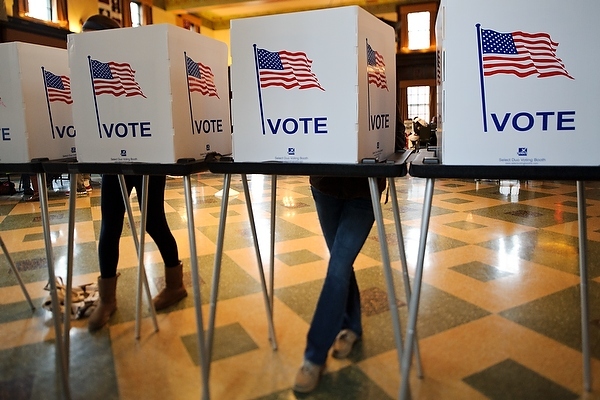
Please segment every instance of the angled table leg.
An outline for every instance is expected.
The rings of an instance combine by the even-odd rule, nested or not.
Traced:
[[[138,273],[136,297],[136,312],[135,339],[140,339],[141,321],[142,285],[146,294],[155,331],[159,331],[155,310],[152,304],[152,299],[144,264],[144,257],[147,210],[148,182],[148,176],[144,175],[142,179],[142,193],[137,194],[141,200],[141,205],[140,210],[141,214],[140,225],[140,232],[139,237],[135,227],[135,223],[124,176],[120,173],[118,176],[123,199],[127,214],[135,246],[138,253]]]
[[[242,179],[245,197],[249,219],[257,262],[265,306],[269,331],[269,338],[271,342],[273,350],[277,350],[277,343],[274,326],[273,317],[273,308],[272,297],[270,298],[266,283],[266,281],[258,240],[255,221],[252,206],[248,182],[246,174],[242,174]],[[273,285],[271,285],[271,294],[273,289]]]
[[[60,312],[58,308],[59,301],[57,293],[54,260],[50,231],[50,227],[48,207],[48,197],[46,183],[46,174],[42,172],[37,174],[38,183],[40,198],[40,203],[42,218],[42,222],[48,268],[50,292],[52,304],[58,306],[53,309],[52,316],[54,325],[55,335],[56,357],[58,365],[58,371],[62,385],[64,398],[68,400],[71,398],[69,383],[68,356],[64,347],[63,334],[60,319]],[[68,335],[68,332],[63,333]]]
[[[384,274],[386,282],[388,301],[391,316],[399,366],[401,365],[402,339],[400,322],[395,290],[393,277],[389,255],[389,248],[388,248],[380,200],[380,196],[376,177],[368,177],[369,182],[371,197],[375,219],[377,226]]]
[[[76,190],[77,174],[70,174],[69,179],[70,185],[69,208],[67,243],[67,259],[66,282],[66,293],[71,293],[72,287],[73,268],[74,248],[74,234],[76,205]],[[66,359],[67,365],[67,370],[69,369],[70,359],[70,328],[71,296],[65,296],[65,315],[63,323],[64,323],[64,348],[67,355]]]
[[[277,175],[271,175],[271,226],[270,249],[270,264],[269,287],[269,291],[271,306],[271,318],[273,318],[274,306],[274,270],[275,248],[275,240],[276,218],[276,209],[277,203],[276,199],[277,195]]]
[[[209,364],[212,357],[212,350],[216,313],[216,309],[218,294],[218,287],[220,279],[220,274],[221,270],[225,228],[228,205],[231,180],[231,174],[225,174],[224,179],[221,206],[214,263],[209,308],[209,315],[207,333],[206,346]]]
[[[229,192],[231,181],[231,174],[225,174],[224,179],[223,192],[215,256],[212,286],[210,300],[210,309],[207,338],[207,351],[209,355],[209,361],[212,351],[216,311],[216,306],[218,294],[218,285],[220,280],[220,276],[226,220],[228,206]],[[242,179],[247,209],[249,216],[249,220],[258,267],[267,316],[269,336],[274,351],[278,348],[275,336],[271,300],[267,287],[258,240],[248,183],[246,174],[242,174]]]
[[[410,398],[409,385],[411,363],[412,359],[413,341],[416,336],[416,323],[417,321],[421,287],[427,238],[435,179],[429,177],[426,182],[426,187],[424,197],[418,253],[415,274],[413,281],[413,290],[411,294],[408,311],[407,334],[402,356],[401,369],[402,379],[399,394],[399,398],[403,400]]]
[[[587,228],[586,211],[585,188],[585,182],[577,181],[578,224],[579,242],[579,257],[580,279],[581,315],[582,341],[583,369],[584,390],[590,393],[592,386],[590,359],[589,327],[588,290],[587,279],[588,281],[587,266]]]
[[[395,182],[394,178],[388,178],[388,182],[392,201],[392,206],[395,223],[396,233],[398,245],[399,255],[401,262],[406,301],[407,306],[410,303],[411,289],[405,250],[401,223]],[[418,375],[421,379],[423,375],[419,346],[418,341],[418,337],[415,332],[414,347],[415,361]]]
[[[207,400],[210,398],[209,389],[209,366],[210,358],[207,354],[207,348],[204,335],[204,327],[202,315],[202,307],[200,287],[200,282],[197,253],[195,229],[192,194],[191,189],[191,180],[189,175],[184,175],[184,188],[187,218],[188,220],[188,236],[189,240],[193,290],[194,290],[194,302],[195,306],[198,340],[198,352],[200,363],[200,369],[202,385],[202,399]]]

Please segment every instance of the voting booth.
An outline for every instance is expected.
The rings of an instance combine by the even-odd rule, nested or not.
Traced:
[[[159,24],[146,26],[79,33],[68,35],[68,55],[72,78],[74,123],[77,130],[78,162],[129,162],[174,163],[181,159],[202,159],[210,152],[231,154],[231,132],[227,57],[227,47],[224,43],[170,24]]]
[[[72,158],[76,157],[75,138],[76,133],[72,121],[72,103],[67,52],[63,49],[18,42],[0,43],[0,109],[0,163],[27,163],[40,158],[54,159]]]
[[[442,164],[455,165],[485,165],[600,166],[598,123],[598,105],[600,101],[600,75],[597,70],[600,55],[595,49],[600,33],[597,17],[600,13],[600,2],[593,0],[578,1],[576,6],[567,6],[559,0],[530,1],[508,0],[500,2],[473,0],[456,1],[442,0],[436,22],[438,81],[438,143],[441,147]]]
[[[394,143],[396,100],[395,36],[394,29],[360,7],[350,6],[311,11],[241,19],[231,21],[233,155],[236,162],[257,162],[270,161],[324,163],[357,163],[365,159],[384,160],[394,153]]]

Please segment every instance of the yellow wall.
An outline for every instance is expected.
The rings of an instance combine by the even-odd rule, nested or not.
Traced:
[[[81,27],[84,21],[90,16],[98,13],[98,0],[82,0],[74,1],[70,0],[68,4],[69,30],[73,32],[81,32]]]
[[[175,25],[176,25],[176,15],[172,13],[166,11],[160,8],[152,6],[152,13],[153,23],[156,24],[165,23],[169,23]]]
[[[2,2],[0,2],[0,20],[6,21],[7,19],[7,12],[5,6],[6,5]]]
[[[81,27],[84,21],[90,16],[98,13],[98,0],[70,0],[68,3],[69,30],[73,32],[81,32]],[[168,23],[176,25],[176,15],[154,6],[152,11],[153,17],[153,23],[157,24],[164,23]],[[229,30],[213,30],[205,27],[201,27],[201,34],[223,42],[227,44],[228,48],[230,47],[230,37]],[[7,15],[12,16],[13,0],[0,0],[4,3]],[[229,64],[231,64],[231,57],[229,54]]]
[[[217,30],[213,30],[205,27],[201,27],[200,32],[204,35],[223,42],[227,44],[228,50],[228,65],[231,65],[230,38],[230,29]]]

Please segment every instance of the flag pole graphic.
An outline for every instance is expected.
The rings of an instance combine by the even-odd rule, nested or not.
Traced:
[[[187,54],[184,50],[184,59],[186,75],[186,79],[188,95],[190,113],[191,123],[192,135],[194,135],[194,124],[193,111],[191,97],[188,68],[187,62],[188,62]]]
[[[94,76],[91,59],[91,56],[88,55],[88,61],[90,73],[92,88],[92,90],[94,98],[94,103],[97,122],[99,137],[102,138],[101,124],[100,121],[98,108],[97,99],[94,82]]]
[[[369,54],[368,47],[369,49],[368,39],[366,39],[366,47],[365,49],[367,53],[367,90],[368,110],[368,130],[371,130],[371,122],[370,124],[371,118],[371,113],[370,109],[371,104],[370,103],[370,94],[369,73]]]
[[[50,124],[51,129],[52,133],[52,138],[55,139],[55,134],[53,120],[50,103],[47,85],[45,70],[43,66],[41,68],[45,91],[47,105],[48,109]]]
[[[259,105],[261,117],[261,122],[263,135],[267,134],[265,130],[264,113],[262,101],[262,96],[260,80],[259,67],[258,57],[257,50],[257,45],[253,44],[255,60],[256,72],[257,83],[258,87]]]
[[[487,121],[487,114],[486,105],[485,88],[483,66],[483,52],[481,34],[481,24],[476,24],[477,34],[478,48],[479,58],[480,80],[481,91],[482,103],[482,112],[484,132],[488,132]]]

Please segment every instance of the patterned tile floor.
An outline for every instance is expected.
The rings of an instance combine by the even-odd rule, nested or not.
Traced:
[[[599,399],[600,390],[600,184],[587,184],[589,296],[593,391],[583,391],[579,294],[576,186],[569,182],[522,181],[511,189],[494,181],[437,180],[425,264],[418,329],[423,378],[411,373],[411,390],[414,399]],[[396,399],[400,377],[375,226],[355,265],[363,300],[364,338],[346,361],[330,358],[321,383],[315,393],[300,396],[290,389],[302,356],[305,337],[324,275],[328,257],[315,212],[306,177],[278,176],[274,288],[274,319],[278,349],[274,352],[270,344],[261,288],[240,177],[234,175],[228,211],[210,381],[212,399]],[[198,399],[201,395],[194,303],[191,295],[176,306],[158,314],[159,332],[155,332],[148,312],[144,313],[139,341],[135,339],[135,307],[136,255],[128,228],[122,240],[118,292],[119,308],[106,328],[90,335],[85,320],[75,320],[71,331],[70,380],[73,399]],[[52,314],[42,309],[47,273],[39,204],[20,202],[20,195],[0,197],[0,232],[37,306],[32,313],[5,258],[0,256],[0,399],[61,399],[61,390],[57,379]],[[223,181],[222,176],[204,173],[192,177],[203,312],[207,316]],[[90,196],[77,198],[75,237],[75,285],[96,281],[100,191],[97,186]],[[425,180],[408,176],[396,179],[407,258],[411,275],[416,261]],[[184,277],[191,292],[186,216],[182,179],[168,179],[166,197],[168,220],[177,240],[185,268]],[[64,194],[65,186],[55,183],[50,195],[51,234],[57,275],[65,277],[68,199]],[[271,178],[252,174],[249,181],[264,267],[269,268]],[[405,324],[406,307],[390,204],[383,205],[401,318]],[[164,283],[159,253],[149,238],[145,258],[153,294]]]

